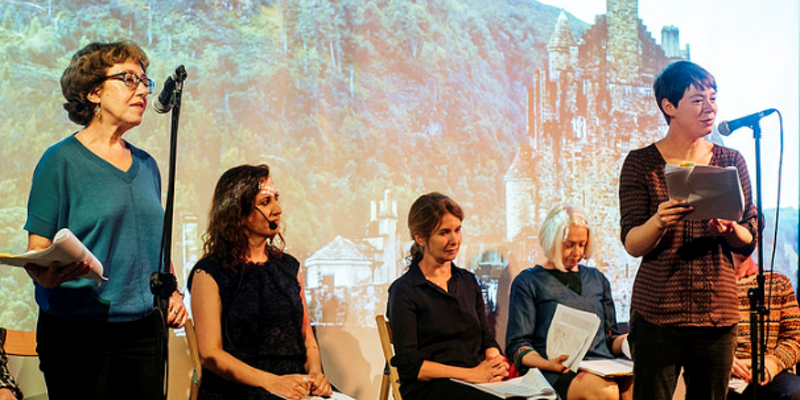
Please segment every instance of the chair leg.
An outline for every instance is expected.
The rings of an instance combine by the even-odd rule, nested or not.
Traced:
[[[379,400],[388,400],[390,385],[391,387],[389,367],[386,363],[382,376],[381,380],[381,384],[379,394]]]

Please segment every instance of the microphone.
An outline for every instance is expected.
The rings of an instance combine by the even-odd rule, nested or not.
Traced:
[[[180,65],[172,75],[168,76],[164,83],[163,87],[157,98],[153,103],[153,108],[157,113],[162,114],[169,112],[172,108],[173,93],[178,82],[183,82],[186,77],[186,72],[184,66]]]
[[[752,114],[736,119],[719,123],[718,128],[719,133],[724,136],[729,136],[734,131],[742,127],[752,127],[759,122],[759,120],[777,111],[775,108],[771,108],[760,112]]]
[[[268,223],[271,230],[276,230],[278,227],[277,223],[273,221],[268,219],[264,213],[257,207],[254,207],[262,216]]]

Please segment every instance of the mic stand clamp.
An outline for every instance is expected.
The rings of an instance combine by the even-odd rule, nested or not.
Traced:
[[[169,303],[169,300],[172,295],[177,289],[177,280],[174,274],[170,273],[154,272],[150,278],[150,287],[151,291],[156,297],[156,306],[163,311],[167,311]]]

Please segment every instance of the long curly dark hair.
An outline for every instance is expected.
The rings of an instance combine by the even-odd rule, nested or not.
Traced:
[[[238,272],[247,261],[249,250],[246,221],[248,216],[252,213],[256,196],[259,191],[259,184],[270,176],[269,166],[263,165],[242,165],[229,169],[220,177],[215,189],[210,212],[207,232],[203,235],[204,243],[204,257],[212,258],[226,269],[230,269]],[[279,231],[276,236],[271,238],[267,241],[266,248],[269,257],[280,257],[283,253],[284,239]]]

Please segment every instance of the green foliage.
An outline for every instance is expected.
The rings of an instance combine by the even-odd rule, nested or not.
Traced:
[[[147,74],[159,84],[178,65],[185,64],[188,74],[182,104],[181,127],[178,139],[176,215],[195,214],[202,232],[215,181],[224,170],[241,163],[269,163],[284,200],[287,243],[296,255],[310,254],[336,236],[359,237],[369,219],[369,200],[382,199],[385,189],[391,189],[401,215],[420,193],[435,190],[451,194],[473,215],[480,215],[473,225],[488,237],[504,237],[502,178],[525,132],[525,85],[542,62],[542,53],[559,11],[530,1],[384,0],[285,0],[269,2],[197,1],[172,2],[121,0],[76,2],[53,0],[44,5],[14,2],[5,6],[0,23],[0,80],[5,84],[0,112],[0,200],[0,246],[16,252],[24,248],[25,233],[21,231],[30,179],[36,162],[47,147],[81,128],[67,120],[58,79],[73,53],[91,41],[134,40],[145,48],[151,61]],[[165,190],[169,147],[169,118],[148,111],[141,126],[125,134],[125,139],[153,155],[161,166]],[[27,279],[1,287],[2,324],[17,315],[21,302],[30,302],[32,286]],[[584,24],[573,20],[577,32],[584,30]]]
[[[34,286],[23,268],[12,268],[3,266],[0,270],[0,309],[0,326],[10,329],[27,330],[35,330],[38,308],[34,302],[33,291]]]

